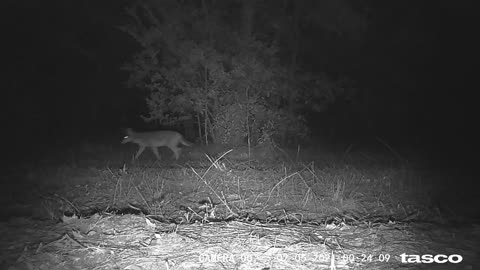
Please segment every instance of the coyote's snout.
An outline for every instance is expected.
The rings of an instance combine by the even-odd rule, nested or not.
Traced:
[[[181,134],[177,132],[168,130],[164,131],[142,132],[136,132],[129,128],[126,131],[126,135],[121,143],[124,144],[130,142],[138,144],[139,148],[134,158],[137,159],[142,153],[146,147],[150,147],[152,151],[159,160],[160,156],[158,152],[157,147],[165,146],[171,149],[173,151],[176,161],[179,158],[181,150],[178,146],[180,144],[187,146],[191,146],[191,143],[185,140]]]

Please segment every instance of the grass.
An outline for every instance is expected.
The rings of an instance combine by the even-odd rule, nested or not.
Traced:
[[[54,265],[79,269],[101,269],[143,267],[154,269],[167,269],[171,266],[180,269],[264,269],[270,267],[277,269],[336,269],[348,267],[354,269],[381,269],[405,267],[399,260],[401,254],[443,254],[448,250],[464,256],[465,270],[475,264],[474,246],[478,241],[478,226],[442,226],[455,217],[448,208],[439,207],[437,190],[440,185],[436,176],[394,155],[358,151],[351,147],[339,152],[286,150],[278,151],[274,148],[252,149],[249,155],[245,148],[230,149],[219,146],[189,148],[179,161],[173,161],[168,151],[162,152],[163,160],[158,162],[148,150],[138,161],[130,162],[136,148],[102,145],[82,146],[49,153],[40,160],[11,167],[3,172],[9,184],[0,198],[5,201],[1,217],[10,222],[0,222],[5,240],[0,241],[0,266],[15,265],[16,269],[32,267],[54,269]]]
[[[44,204],[41,213],[48,212],[48,217],[60,218],[66,210],[82,215],[87,215],[94,212],[136,210],[163,220],[178,222],[188,222],[237,218],[291,223],[312,222],[325,222],[333,217],[357,221],[382,218],[386,220],[393,218],[397,220],[416,219],[441,219],[442,215],[432,202],[433,181],[405,162],[393,163],[396,157],[362,152],[324,153],[307,152],[299,153],[296,148],[291,152],[272,149],[255,149],[248,158],[247,150],[242,148],[231,150],[217,146],[208,148],[200,147],[189,149],[178,162],[173,162],[169,150],[161,151],[164,161],[157,161],[147,150],[136,163],[131,163],[131,154],[135,152],[135,147],[96,145],[83,145],[53,153],[34,169],[30,168],[24,175],[16,176],[22,180],[17,192],[26,191],[30,194],[25,199],[35,201],[49,201],[48,205]]]

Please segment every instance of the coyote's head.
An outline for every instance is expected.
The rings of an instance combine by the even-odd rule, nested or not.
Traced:
[[[127,128],[125,131],[126,134],[123,139],[121,143],[124,144],[132,141],[131,136],[133,133],[133,132],[131,128]]]

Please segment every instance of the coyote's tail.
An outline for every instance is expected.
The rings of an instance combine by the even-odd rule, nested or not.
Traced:
[[[183,136],[182,136],[180,140],[180,143],[186,146],[192,146],[193,144],[184,139]]]

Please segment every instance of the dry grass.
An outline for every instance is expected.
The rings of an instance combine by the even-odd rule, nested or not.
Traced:
[[[220,149],[201,156],[196,148],[186,153],[178,163],[168,160],[160,162],[146,158],[135,164],[125,163],[129,155],[107,153],[111,158],[93,167],[90,159],[83,161],[77,156],[65,160],[61,166],[44,167],[24,175],[25,186],[36,183],[38,188],[25,199],[33,202],[28,213],[51,225],[42,224],[52,233],[42,237],[31,232],[29,244],[25,239],[13,238],[0,247],[4,250],[16,240],[15,248],[9,249],[22,255],[14,258],[21,267],[33,266],[53,269],[57,266],[87,269],[263,269],[347,269],[381,269],[398,267],[401,251],[407,248],[411,254],[422,253],[420,241],[427,242],[425,236],[417,237],[412,229],[411,222],[417,220],[443,221],[446,215],[430,204],[431,182],[406,164],[381,163],[382,157],[348,153],[323,155],[316,158],[295,154],[297,163],[286,157],[288,151],[276,152],[271,149],[254,149],[249,156],[238,150]],[[439,247],[434,243],[427,243],[432,251]],[[9,176],[21,177],[22,173],[16,172]],[[70,218],[64,214],[76,216],[81,218]],[[11,256],[2,259],[11,262]],[[52,221],[64,221],[54,225]]]

